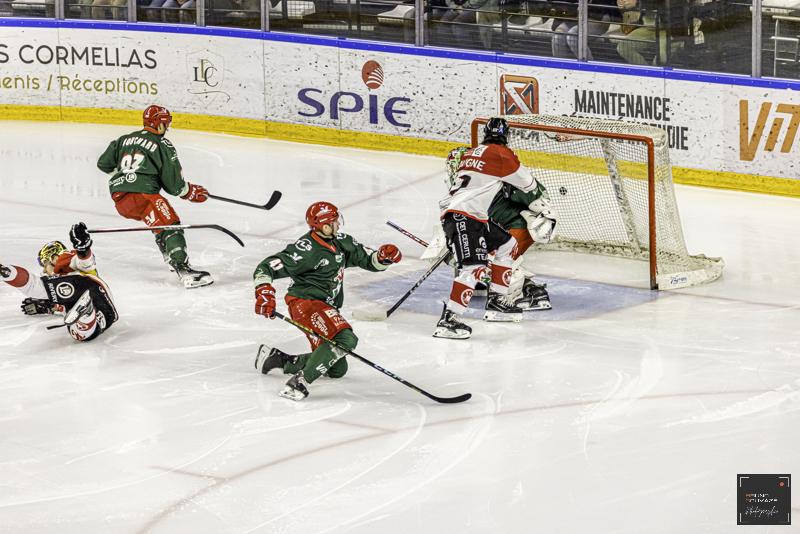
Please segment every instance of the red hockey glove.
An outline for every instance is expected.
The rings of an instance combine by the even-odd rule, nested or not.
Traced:
[[[379,249],[377,258],[379,263],[384,265],[388,265],[394,263],[399,263],[402,258],[402,254],[396,246],[392,244],[383,244]]]
[[[255,313],[274,319],[274,314],[276,306],[275,291],[274,287],[270,284],[262,284],[255,289],[255,295],[256,299],[255,306]]]
[[[189,188],[186,194],[181,197],[191,202],[198,202],[196,203],[205,202],[208,198],[208,191],[205,187],[198,185],[189,183],[188,186]]]

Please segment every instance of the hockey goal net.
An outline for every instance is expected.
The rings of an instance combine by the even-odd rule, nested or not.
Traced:
[[[556,236],[550,244],[536,246],[545,250],[566,250],[632,258],[650,262],[650,289],[670,289],[691,286],[714,280],[720,276],[724,264],[721,259],[689,254],[685,243],[674,191],[666,134],[659,128],[610,120],[538,115],[505,116],[510,128],[508,145],[546,188],[558,217]],[[486,117],[472,122],[472,145],[477,146]]]

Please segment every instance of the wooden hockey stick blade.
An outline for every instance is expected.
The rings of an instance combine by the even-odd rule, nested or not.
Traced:
[[[282,196],[281,192],[275,189],[267,202],[262,205],[246,202],[217,195],[209,194],[208,197],[213,199],[258,209],[269,210],[273,208],[280,200]]]
[[[439,403],[456,403],[463,402],[471,398],[471,394],[467,393],[454,397],[442,397],[436,396],[407,381],[390,371],[376,364],[364,357],[354,352],[343,347],[334,341],[291,319],[276,311],[274,316],[294,326],[305,333],[311,334],[321,339],[334,347],[339,349],[395,380],[425,396]]]
[[[131,228],[114,228],[88,229],[88,233],[107,233],[130,232],[142,231],[165,230],[203,229],[201,228],[214,229],[220,231],[226,234],[236,241],[239,245],[243,247],[245,246],[243,242],[236,234],[220,225],[212,224],[203,224],[199,225],[170,225],[143,227]]]

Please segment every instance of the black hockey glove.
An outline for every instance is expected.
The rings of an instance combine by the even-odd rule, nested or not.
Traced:
[[[84,222],[80,222],[71,226],[70,235],[70,239],[74,249],[80,254],[83,255],[87,253],[92,245],[92,241],[91,236]]]
[[[21,305],[22,312],[28,315],[53,314],[52,304],[49,300],[45,299],[25,298]]]

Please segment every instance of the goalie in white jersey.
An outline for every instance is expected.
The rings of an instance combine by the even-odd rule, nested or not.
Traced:
[[[531,191],[540,186],[528,170],[522,166],[513,151],[507,147],[508,124],[503,118],[493,118],[485,125],[483,143],[463,154],[447,198],[440,203],[442,225],[448,244],[455,256],[457,271],[449,297],[433,335],[437,337],[465,339],[471,336],[471,329],[457,318],[468,308],[476,283],[488,272],[488,250],[496,251],[491,267],[491,280],[484,319],[492,321],[519,321],[522,317],[522,309],[501,298],[508,293],[513,261],[511,255],[517,241],[498,225],[490,223],[488,212],[492,201],[505,183],[523,191]]]

